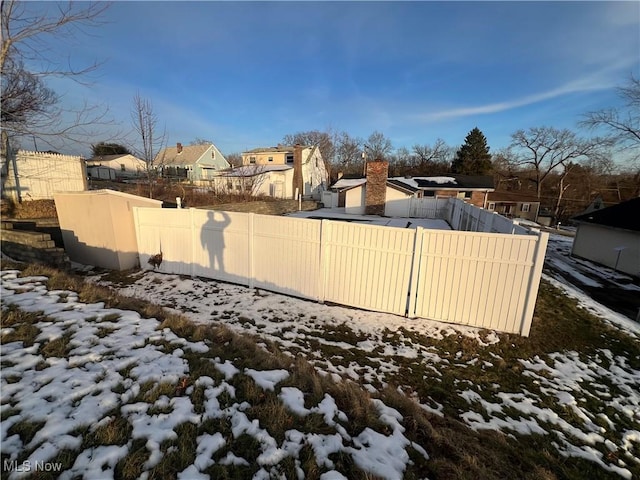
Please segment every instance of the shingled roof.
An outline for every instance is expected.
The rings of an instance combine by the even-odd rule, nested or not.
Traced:
[[[573,221],[635,231],[640,231],[640,197],[602,209],[594,211],[574,217]]]
[[[199,144],[195,145],[181,146],[181,151],[179,154],[177,146],[167,147],[156,156],[156,162],[174,166],[183,165],[181,166],[192,165],[211,147],[211,144]]]
[[[402,177],[394,177],[390,180],[405,184],[411,187],[421,189],[433,189],[444,190],[448,189],[463,190],[477,189],[480,190],[494,190],[494,180],[492,176],[478,176],[450,174],[439,176],[424,176]]]

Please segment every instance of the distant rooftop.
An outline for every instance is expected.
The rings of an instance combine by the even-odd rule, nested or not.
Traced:
[[[573,220],[579,222],[587,223],[640,232],[640,197],[598,210],[594,211],[574,217]]]
[[[276,153],[293,152],[295,146],[288,146],[278,145],[280,146],[267,147],[257,148],[243,152],[243,154],[260,153],[267,153],[272,152]],[[311,148],[310,146],[306,146],[300,145],[304,148]]]

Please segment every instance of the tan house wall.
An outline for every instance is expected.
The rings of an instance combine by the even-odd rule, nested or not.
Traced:
[[[635,232],[582,223],[578,227],[573,244],[572,255],[590,260],[636,277],[640,277],[640,232]]]
[[[345,213],[349,214],[362,215],[365,213],[365,206],[366,200],[365,188],[361,185],[348,190],[345,193]]]
[[[123,270],[136,267],[138,263],[138,248],[132,210],[134,206],[160,208],[163,202],[109,190],[99,190],[79,193],[58,193],[54,195],[55,203],[66,252],[71,260],[78,263],[117,270]],[[101,220],[91,222],[96,218]]]
[[[412,195],[404,193],[394,188],[387,186],[386,191],[386,198],[384,214],[385,216],[394,217],[408,217],[409,213]]]
[[[276,165],[287,164],[286,159],[287,154],[292,154],[293,150],[290,152],[275,152],[253,153],[243,154],[243,165],[249,165],[251,164],[250,160],[252,156],[256,158],[255,164],[260,165]],[[272,157],[273,161],[269,161],[269,157]],[[290,165],[294,165],[291,162]]]

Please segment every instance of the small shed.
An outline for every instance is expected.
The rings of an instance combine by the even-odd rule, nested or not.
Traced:
[[[54,198],[65,249],[71,261],[116,270],[123,270],[134,268],[139,265],[137,242],[132,207],[144,207],[161,208],[161,201],[110,190],[97,190],[77,193],[55,193]]]
[[[96,165],[92,166],[87,165],[87,172],[88,176],[92,179],[107,180],[116,180],[116,173],[115,169],[109,167]]]
[[[573,221],[578,225],[572,249],[572,256],[583,258],[631,275],[640,278],[640,197],[619,204],[574,217]]]

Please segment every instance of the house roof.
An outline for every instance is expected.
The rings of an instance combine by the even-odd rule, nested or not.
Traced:
[[[414,188],[419,189],[432,189],[479,190],[494,190],[494,181],[492,176],[477,176],[450,174],[443,176],[425,176],[403,177],[395,177],[389,180],[395,180]]]
[[[209,144],[199,144],[197,145],[182,146],[182,150],[179,154],[177,146],[168,147],[159,152],[155,159],[154,163],[161,163],[167,165],[180,166],[191,165],[195,164],[200,157],[213,145]]]
[[[513,191],[506,191],[494,192],[496,191],[488,193],[488,201],[495,202],[516,202],[537,203],[541,202],[536,195],[527,192]]]
[[[387,184],[391,187],[413,193],[419,190],[443,190],[447,189],[464,190],[493,190],[493,176],[488,176],[446,175],[448,176],[410,177],[392,177],[387,179]],[[362,185],[366,183],[366,178],[342,178],[330,187],[333,189],[347,189]]]
[[[285,146],[279,145],[281,146],[269,147],[257,148],[243,152],[243,154],[259,153],[282,152],[293,152],[295,146]],[[312,148],[309,146],[300,146],[303,148]]]
[[[398,180],[393,178],[387,180],[387,184],[393,188],[398,189],[402,191],[407,192],[412,194],[419,190],[417,187],[404,182]]]
[[[593,224],[622,229],[636,231],[640,231],[640,197],[599,210],[573,217],[573,221]]]
[[[134,156],[130,154],[114,154],[112,155],[105,155],[93,157],[89,159],[85,159],[86,163],[93,163],[106,162],[114,160],[116,160],[122,157],[126,157],[130,156],[138,160],[143,161]]]
[[[366,178],[341,178],[330,187],[333,189],[337,189],[341,190],[346,189],[350,189],[362,185],[366,183]]]

